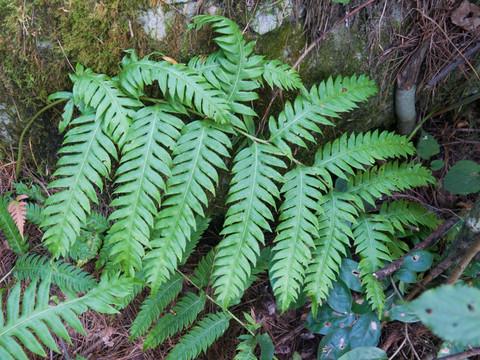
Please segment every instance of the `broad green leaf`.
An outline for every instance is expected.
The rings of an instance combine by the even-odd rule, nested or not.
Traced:
[[[421,136],[417,144],[417,153],[422,159],[427,160],[436,155],[440,152],[440,147],[436,139],[431,135],[425,132],[422,132]]]
[[[351,311],[352,303],[352,297],[350,291],[346,285],[341,281],[337,281],[334,285],[330,292],[327,302],[330,307],[336,311],[340,313],[346,314]]]
[[[402,267],[415,272],[423,272],[427,270],[431,267],[433,260],[433,256],[431,253],[424,250],[420,250],[413,252],[405,257]]]
[[[375,314],[371,313],[367,313],[360,316],[357,321],[353,324],[352,329],[350,333],[350,346],[354,348],[358,347],[375,346],[378,344],[380,338],[381,332],[381,325],[378,319]]]
[[[480,290],[463,285],[445,285],[438,288],[428,291],[423,294],[416,300],[411,303],[410,307],[423,323],[429,327],[435,334],[445,340],[457,343],[463,345],[480,346]]]
[[[448,172],[444,179],[444,186],[446,190],[453,194],[460,195],[466,195],[480,191],[480,164],[470,160],[461,160],[456,163]]]
[[[357,292],[361,292],[362,290],[360,279],[360,271],[358,267],[359,263],[350,259],[344,259],[341,266],[340,271],[340,279],[352,290]]]

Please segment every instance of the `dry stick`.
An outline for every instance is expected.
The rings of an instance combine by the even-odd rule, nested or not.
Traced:
[[[436,75],[428,82],[427,86],[431,87],[435,86],[439,82],[449,75],[448,74],[464,63],[477,52],[480,51],[480,42],[477,43],[464,52],[464,56],[447,65]]]
[[[450,267],[458,259],[458,255],[456,253],[452,253],[443,260],[433,269],[432,269],[428,275],[424,277],[420,283],[405,297],[405,300],[410,301],[423,290],[425,289],[426,285],[435,279]]]
[[[335,22],[331,28],[325,31],[310,44],[299,57],[293,65],[293,69],[297,69],[311,51],[317,47],[335,27],[349,19],[351,17],[355,15],[363,9],[378,0],[368,0],[351,11],[347,13],[344,17]],[[282,91],[277,90],[272,97],[264,113],[260,122],[259,131],[262,131],[266,122],[266,120],[272,107],[274,102],[280,93]]]
[[[447,233],[459,220],[456,218],[450,218],[443,223],[433,232],[426,238],[421,242],[415,245],[410,252],[398,259],[392,262],[383,268],[377,271],[373,274],[376,278],[380,280],[385,278],[400,269],[406,257],[411,255],[411,253],[415,251],[424,249],[433,245]]]
[[[465,270],[470,263],[474,258],[480,251],[480,236],[478,236],[474,243],[466,250],[465,255],[461,259],[458,265],[455,269],[451,274],[447,281],[448,284],[454,284],[458,280]]]
[[[464,352],[451,355],[439,358],[435,358],[434,360],[462,360],[470,357],[476,355],[480,355],[480,347],[476,347],[478,348],[473,348]]]

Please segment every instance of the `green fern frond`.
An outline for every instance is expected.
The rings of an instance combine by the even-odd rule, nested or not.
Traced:
[[[137,100],[127,97],[118,87],[115,81],[102,74],[95,74],[91,69],[86,69],[78,63],[75,74],[70,76],[74,84],[73,89],[73,98],[75,103],[80,107],[87,106],[95,110],[97,119],[102,122],[105,131],[117,144],[121,144],[129,128],[134,111],[133,109],[143,106],[143,104]]]
[[[31,352],[40,356],[47,357],[45,347],[60,354],[60,352],[52,335],[55,335],[71,344],[71,338],[65,324],[70,327],[78,333],[86,334],[78,317],[87,310],[91,309],[98,312],[112,314],[117,312],[111,304],[126,294],[128,284],[123,280],[117,280],[109,283],[103,282],[82,297],[68,299],[55,305],[50,305],[50,282],[46,280],[41,282],[37,287],[37,281],[32,281],[21,297],[21,282],[17,283],[11,290],[6,303],[6,317],[1,310],[0,323],[0,358],[7,360],[27,360],[28,356],[22,346]]]
[[[303,87],[301,79],[297,71],[288,65],[278,60],[269,60],[264,63],[263,71],[262,75],[264,79],[271,88],[277,87],[284,90],[288,90],[299,89]]]
[[[280,309],[284,312],[296,300],[303,284],[305,270],[311,259],[311,250],[314,246],[314,239],[318,233],[318,222],[317,217],[321,209],[318,201],[321,197],[321,191],[327,190],[322,182],[316,177],[317,173],[314,168],[298,167],[284,175],[285,182],[281,190],[284,200],[280,208],[279,223],[276,229],[277,235],[274,241],[273,256],[269,272],[273,290]]]
[[[257,343],[256,337],[250,334],[244,334],[239,336],[239,343],[236,348],[236,354],[234,360],[258,360],[255,354],[255,350]]]
[[[388,262],[392,261],[389,251],[386,245],[392,240],[391,237],[394,231],[389,221],[382,216],[374,214],[369,216],[365,215],[359,217],[353,227],[354,243],[356,248],[356,252],[372,269],[377,270],[383,266],[384,262]]]
[[[327,299],[329,292],[337,278],[340,268],[342,260],[346,255],[353,235],[350,224],[354,224],[358,215],[356,208],[350,204],[352,197],[347,194],[336,192],[332,192],[321,198],[319,202],[321,209],[318,220],[318,236],[314,238],[315,244],[315,250],[313,251],[311,263],[307,268],[305,282],[305,291],[312,300],[313,309],[316,310],[317,306]]]
[[[182,265],[186,263],[190,256],[194,251],[199,242],[202,238],[210,223],[211,219],[212,218],[208,218],[197,216],[195,218],[196,229],[192,234],[189,241],[187,243],[185,251],[180,265]]]
[[[229,77],[224,71],[220,63],[220,59],[223,55],[221,51],[217,51],[207,56],[198,56],[192,57],[188,63],[188,67],[194,70],[205,78],[211,85],[217,89],[221,90],[229,81]]]
[[[95,120],[95,115],[82,115],[71,122],[74,127],[67,132],[62,148],[58,151],[62,155],[57,164],[57,169],[53,176],[59,177],[48,185],[52,188],[61,189],[46,200],[44,212],[44,220],[40,226],[45,232],[42,239],[54,257],[65,256],[72,245],[78,237],[82,225],[86,223],[87,217],[91,210],[91,202],[97,203],[98,201],[95,187],[102,190],[103,184],[103,178],[109,174],[111,166],[111,158],[117,158],[115,145],[103,131],[101,122]]]
[[[439,218],[432,212],[427,210],[425,207],[418,203],[405,200],[396,200],[398,201],[387,202],[383,203],[379,213],[389,221],[392,226],[397,230],[403,233],[410,229],[418,229],[419,226],[425,227],[429,229],[435,229],[439,224]]]
[[[133,52],[130,56],[126,56],[122,62],[122,71],[119,75],[120,84],[131,95],[137,97],[142,96],[145,85],[152,85],[156,80],[160,89],[165,96],[180,102],[185,105],[193,107],[198,111],[219,123],[225,124],[232,122],[232,116],[229,112],[229,107],[223,93],[211,85],[200,75],[195,71],[183,64],[175,64],[165,61],[155,61],[145,58],[139,60]]]
[[[77,267],[59,260],[53,261],[43,256],[36,254],[25,254],[17,259],[14,269],[14,276],[20,280],[28,280],[32,281],[39,280],[47,280],[47,278],[62,289],[69,290],[78,293],[88,291],[95,287],[96,283],[95,279],[88,273]]]
[[[26,195],[30,201],[36,201],[40,203],[44,203],[45,197],[43,190],[38,185],[32,184],[27,185],[27,184],[21,182],[17,182],[13,184],[15,188],[15,193],[18,195]]]
[[[231,181],[227,202],[229,206],[221,235],[226,236],[219,244],[214,266],[214,282],[215,294],[222,305],[226,307],[235,299],[242,295],[253,268],[260,253],[260,245],[265,243],[263,231],[270,231],[269,221],[273,221],[273,214],[269,207],[276,208],[275,200],[281,196],[275,182],[282,182],[283,178],[275,168],[285,168],[285,163],[276,156],[277,150],[265,144],[252,143],[249,147],[245,148],[236,155],[232,169],[233,177]]]
[[[152,349],[163,343],[166,339],[191,325],[205,306],[205,295],[198,296],[192,292],[188,292],[184,296],[180,298],[176,305],[171,309],[173,310],[160,318],[148,335],[144,343],[144,349]]]
[[[383,288],[382,283],[373,276],[372,273],[365,273],[361,275],[361,279],[363,287],[365,290],[366,297],[368,302],[373,310],[377,312],[379,318],[381,319],[386,300],[386,297]],[[360,263],[362,267],[367,267],[362,264],[362,260]]]
[[[196,324],[187,334],[183,336],[179,342],[170,352],[167,356],[165,360],[191,360],[197,358],[201,353],[205,353],[209,346],[222,336],[224,332],[228,329],[230,316],[223,312],[218,313],[211,313],[207,315]]]
[[[217,249],[213,248],[201,259],[197,265],[191,278],[191,280],[194,284],[200,288],[207,287],[210,281],[211,276],[213,268],[214,261]]]
[[[9,198],[5,196],[0,196],[0,230],[4,235],[7,242],[11,250],[18,254],[23,254],[28,248],[28,244],[26,239],[20,233],[17,227],[8,210]]]
[[[380,313],[383,311],[385,297],[380,283],[373,277],[372,273],[382,267],[384,263],[393,261],[388,246],[389,243],[393,241],[392,236],[394,230],[388,219],[381,215],[375,214],[373,215],[364,215],[358,218],[356,223],[353,226],[353,235],[356,252],[361,258],[359,265],[361,279],[366,291],[367,298],[372,308]]]
[[[29,202],[26,206],[26,217],[27,221],[37,226],[40,226],[44,219],[43,212],[43,207],[37,204]]]
[[[162,282],[167,280],[170,275],[176,268],[178,263],[183,257],[187,245],[196,226],[195,214],[204,217],[204,207],[208,206],[208,200],[207,191],[214,196],[218,179],[217,169],[227,169],[221,157],[228,157],[231,144],[227,136],[210,122],[206,121],[196,121],[185,126],[184,131],[178,142],[174,152],[172,175],[168,180],[164,203],[155,220],[155,229],[150,243],[152,249],[145,257],[144,266],[149,284],[155,291]]]
[[[379,167],[375,166],[364,172],[360,172],[349,180],[348,185],[347,192],[353,195],[355,204],[361,209],[364,209],[364,202],[374,206],[376,200],[385,195],[390,195],[395,191],[402,191],[434,183],[435,180],[429,169],[424,167],[420,164],[391,162],[383,165]]]
[[[126,138],[126,142],[122,150],[122,155],[120,165],[116,172],[116,182],[117,188],[114,193],[116,196],[110,206],[118,208],[109,216],[114,225],[110,228],[108,239],[111,244],[110,254],[111,260],[127,273],[131,274],[140,269],[145,247],[149,247],[150,230],[153,226],[154,220],[160,201],[160,192],[165,190],[165,183],[162,177],[169,177],[171,173],[171,160],[168,149],[173,149],[183,126],[183,121],[169,113],[172,110],[165,106],[157,105],[139,110],[135,116],[134,121]]]
[[[162,286],[158,292],[152,293],[144,300],[138,313],[130,329],[130,337],[134,339],[145,334],[153,323],[158,320],[161,314],[169,303],[175,299],[182,289],[183,279],[180,275],[175,275]]]
[[[254,90],[260,87],[259,79],[263,71],[263,57],[253,54],[254,42],[247,43],[243,37],[241,30],[235,22],[225,17],[212,15],[198,15],[193,20],[193,26],[198,29],[209,23],[218,35],[214,40],[221,50],[224,56],[218,58],[220,64],[223,69],[224,73],[228,78],[228,81],[224,82],[222,88],[226,95],[227,102],[232,110],[236,113],[249,116],[257,116],[252,108],[241,103],[256,100],[259,95]]]
[[[334,81],[331,77],[325,82],[320,83],[318,86],[313,86],[310,91],[298,96],[293,103],[287,102],[283,111],[279,114],[278,119],[271,117],[269,121],[270,137],[270,141],[280,148],[285,153],[290,154],[291,151],[288,143],[307,148],[305,141],[316,142],[312,133],[322,133],[319,125],[333,126],[333,123],[325,117],[339,117],[340,113],[349,111],[357,107],[357,103],[365,101],[369,97],[377,92],[376,87],[373,81],[363,75],[358,77],[354,75],[351,77],[337,77]]]
[[[317,151],[314,166],[317,167],[323,180],[331,187],[333,183],[331,174],[343,179],[347,179],[347,177],[354,174],[354,170],[364,170],[366,166],[373,165],[375,161],[393,158],[405,157],[415,153],[415,148],[411,142],[404,136],[398,135],[392,132],[382,131],[384,132],[374,131],[370,132],[349,135],[345,134],[331,142],[326,143]]]

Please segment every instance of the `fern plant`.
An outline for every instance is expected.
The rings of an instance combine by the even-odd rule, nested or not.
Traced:
[[[427,185],[433,181],[430,172],[421,166],[404,160],[414,153],[414,147],[405,137],[386,131],[346,134],[335,140],[317,145],[325,127],[333,127],[335,120],[376,93],[376,86],[366,75],[330,78],[306,90],[296,71],[289,66],[254,53],[254,43],[245,41],[237,24],[221,16],[200,15],[194,18],[192,28],[212,27],[218,49],[212,55],[195,57],[187,65],[151,56],[140,58],[132,50],[123,58],[118,76],[111,78],[78,65],[72,77],[73,90],[52,95],[67,101],[61,127],[66,133],[51,188],[55,192],[46,200],[41,227],[44,231],[43,242],[55,258],[67,256],[81,239],[81,233],[99,200],[99,194],[111,178],[114,188],[111,204],[110,227],[101,250],[99,262],[106,274],[120,273],[141,282],[131,297],[147,285],[151,290],[131,330],[132,339],[143,335],[153,326],[144,346],[150,347],[192,324],[202,311],[206,298],[220,305],[217,312],[205,315],[176,346],[169,358],[194,358],[226,330],[232,317],[228,308],[239,302],[261,267],[263,254],[269,254],[268,267],[270,282],[280,310],[289,310],[305,292],[315,308],[324,301],[338,276],[341,262],[350,252],[361,259],[361,278],[371,306],[380,313],[384,302],[382,284],[373,277],[373,272],[405,250],[405,244],[395,238],[391,230],[422,223],[402,213],[408,205],[380,205],[392,193]],[[212,206],[216,194],[226,186],[229,190],[225,202],[226,212],[219,243],[199,266],[191,281],[199,290],[183,294],[172,308],[179,318],[163,312],[179,294],[182,280],[177,273],[197,245],[204,216],[224,215],[219,206]],[[270,116],[267,131],[258,131],[254,103],[259,96],[256,90],[266,85],[297,93],[279,114]],[[318,147],[314,161],[300,161],[294,156],[313,146]],[[274,232],[271,250],[268,232]],[[209,274],[201,277],[199,271]]]
[[[113,314],[118,312],[112,305],[129,292],[129,280],[104,281],[81,297],[68,298],[57,304],[50,304],[50,282],[48,279],[40,282],[32,281],[21,294],[21,282],[17,282],[10,290],[6,303],[6,313],[1,312],[0,321],[0,355],[2,359],[11,360],[24,360],[29,359],[24,349],[41,356],[46,357],[45,347],[55,352],[60,353],[52,334],[70,343],[71,337],[65,325],[67,325],[78,333],[85,333],[78,316],[89,309],[102,313]]]

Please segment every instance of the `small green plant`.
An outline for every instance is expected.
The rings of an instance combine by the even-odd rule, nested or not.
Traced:
[[[100,247],[97,264],[106,282],[117,273],[135,284],[121,303],[122,307],[146,286],[151,290],[131,328],[132,339],[146,334],[145,347],[152,348],[179,331],[188,330],[169,354],[168,359],[194,359],[225,332],[232,319],[243,325],[247,333],[241,335],[237,358],[252,358],[260,345],[262,354],[270,353],[266,336],[236,317],[229,308],[238,303],[259,272],[267,270],[278,307],[283,313],[307,296],[315,313],[325,303],[340,274],[342,261],[350,251],[358,258],[359,285],[365,292],[371,309],[381,315],[385,301],[382,283],[372,275],[385,263],[401,255],[409,247],[395,236],[414,226],[427,225],[428,211],[410,202],[384,202],[392,193],[430,184],[433,179],[428,169],[405,159],[414,153],[414,147],[406,138],[386,131],[347,134],[318,146],[314,161],[300,161],[295,156],[321,140],[324,127],[334,127],[333,120],[350,111],[376,93],[376,85],[365,75],[331,78],[306,90],[294,68],[253,53],[254,43],[246,41],[236,23],[223,17],[202,15],[194,18],[192,28],[199,29],[209,24],[216,34],[217,51],[210,55],[195,57],[187,64],[155,59],[153,55],[141,58],[129,50],[122,61],[119,74],[112,78],[78,65],[72,77],[73,91],[56,93],[50,99],[67,101],[60,129],[65,135],[53,181],[49,185],[51,192],[39,217],[40,200],[29,211],[31,218],[41,218],[43,242],[54,258],[68,257],[87,262]],[[179,269],[189,258],[206,227],[204,219],[212,215],[225,216],[220,241],[200,262],[191,279]],[[260,88],[265,85],[297,93],[294,100],[286,102],[283,111],[268,119],[268,131],[260,131],[254,104]],[[111,178],[114,189],[110,206],[113,211],[97,232],[102,238],[91,242],[86,252],[80,245],[102,191]],[[214,213],[211,206],[219,185],[228,187],[225,214]],[[215,311],[204,315],[197,321],[207,300],[216,304]],[[193,285],[196,290],[182,293],[183,282]],[[271,245],[264,236],[266,232],[276,233]],[[44,262],[32,256],[27,259],[43,268]],[[165,312],[169,307],[177,316]],[[168,305],[179,295],[173,307]],[[11,230],[8,222],[2,229]]]

